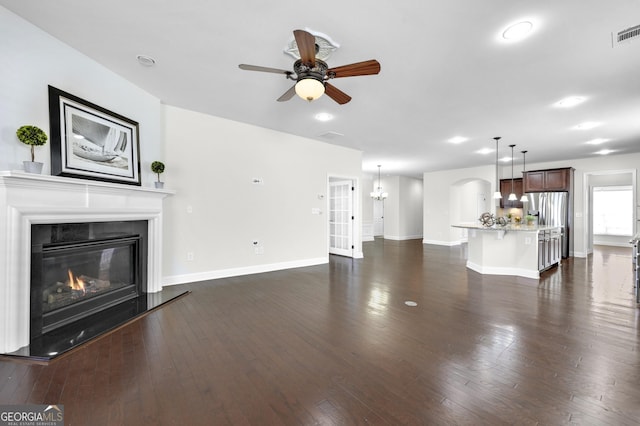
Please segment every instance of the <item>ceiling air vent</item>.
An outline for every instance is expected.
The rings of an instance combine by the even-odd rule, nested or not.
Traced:
[[[615,40],[617,45],[618,44],[628,43],[639,38],[640,38],[640,25],[636,25],[636,26],[626,29],[622,31],[618,32]]]
[[[325,133],[320,135],[320,137],[325,139],[332,140],[345,136],[342,134],[337,132],[331,131],[329,131]]]

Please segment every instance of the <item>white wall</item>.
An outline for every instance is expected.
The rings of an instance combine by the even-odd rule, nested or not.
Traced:
[[[477,179],[464,179],[451,185],[450,204],[451,223],[473,223],[477,221],[481,214],[491,210],[491,206],[495,204],[492,198],[491,185],[488,181]],[[467,241],[468,237],[468,230],[465,228],[452,228],[455,243]]]
[[[386,239],[399,239],[400,231],[400,204],[401,206],[400,181],[399,176],[386,176],[381,179],[383,190],[388,193],[388,197],[384,201],[384,220],[383,237]]]
[[[403,176],[399,178],[400,202],[400,212],[399,235],[400,239],[415,239],[422,238],[423,234],[423,226],[422,222],[423,210],[423,185],[422,180]]]
[[[387,176],[382,179],[382,186],[385,192],[389,193],[388,197],[384,202],[384,239],[401,240],[414,239],[422,237],[422,181],[418,179],[402,176]]]
[[[139,130],[141,147],[142,179],[145,186],[153,186],[154,175],[148,170],[153,160],[162,159],[163,149],[163,139],[161,121],[161,105],[159,100],[141,89],[10,12],[0,6],[0,141],[0,170],[22,170],[22,162],[30,159],[30,147],[18,141],[15,132],[21,125],[30,124],[40,127],[49,135],[48,84],[136,121],[140,124]],[[50,140],[46,145],[35,148],[37,161],[44,163],[43,174],[50,174]]]
[[[358,151],[173,107],[167,106],[165,112],[166,156],[167,160],[166,187],[177,190],[177,194],[166,201],[165,254],[164,274],[169,284],[328,262],[327,211],[327,188],[329,176],[352,177],[360,180],[362,153]],[[256,255],[252,240],[258,240],[265,253]],[[355,252],[362,252],[361,237],[358,231]],[[360,229],[360,207],[358,202],[355,226]],[[265,184],[252,184],[254,178],[261,178]],[[322,209],[323,214],[313,215],[312,208]],[[193,261],[187,261],[187,253],[193,253]]]
[[[477,189],[485,193],[488,187],[488,205],[491,212],[495,213],[495,204],[492,195],[495,190],[495,166],[484,166],[480,167],[424,173],[423,181],[424,201],[423,228],[423,242],[431,244],[450,245],[458,244],[463,237],[459,229],[450,227],[452,224],[469,219],[469,213],[456,210],[462,208],[459,199],[465,196],[461,191],[462,185],[475,180],[482,182]],[[474,207],[473,211],[478,210]]]
[[[374,184],[374,180],[371,176],[363,175],[361,181],[361,202],[362,210],[361,214],[362,220],[362,241],[373,241],[374,239],[373,203],[373,200],[370,196],[370,192],[374,190],[374,186],[377,186],[377,179]]]
[[[165,283],[291,267],[327,260],[327,188],[329,176],[350,177],[357,181],[361,174],[361,152],[164,106],[158,99],[0,6],[0,162],[0,170],[21,170],[23,160],[28,160],[30,147],[19,142],[14,132],[23,124],[37,125],[49,134],[48,84],[139,122],[142,184],[151,187],[156,177],[148,168],[153,160],[163,160],[167,167],[162,179],[167,182],[166,188],[177,190],[177,195],[166,200],[164,259]],[[46,163],[42,174],[50,174],[50,144],[36,148],[36,160]],[[359,200],[356,207],[357,229],[356,253],[361,252],[360,217],[361,209]],[[253,239],[258,239],[265,250],[264,255],[254,255]],[[262,186],[250,184],[253,177],[262,177],[266,183]],[[323,215],[311,215],[311,208],[321,208]],[[186,252],[194,252],[194,261],[186,261]],[[187,206],[191,206],[193,213],[187,213]]]
[[[452,230],[450,221],[458,215],[449,211],[451,191],[450,186],[457,181],[465,179],[478,178],[486,180],[494,186],[495,176],[494,166],[485,166],[476,168],[452,170],[428,173],[424,173],[424,242],[428,243],[448,245],[456,244],[460,237],[458,233]],[[527,163],[527,170],[532,170],[571,167],[575,168],[574,187],[574,216],[573,221],[574,243],[574,256],[581,257],[586,256],[587,252],[588,237],[588,204],[585,205],[585,181],[590,174],[618,170],[636,170],[640,162],[640,153],[603,156],[595,156],[590,158],[541,163]],[[636,172],[636,206],[638,203],[638,193],[640,186]],[[521,171],[515,170],[514,175],[518,175]],[[491,193],[495,190],[492,186]]]

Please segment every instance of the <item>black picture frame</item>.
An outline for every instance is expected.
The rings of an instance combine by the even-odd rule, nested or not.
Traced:
[[[141,186],[139,130],[138,122],[135,121],[54,87],[48,85],[50,124],[51,150],[51,175],[95,180]]]

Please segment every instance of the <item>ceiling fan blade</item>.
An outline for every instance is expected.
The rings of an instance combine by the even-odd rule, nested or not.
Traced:
[[[325,94],[335,101],[341,105],[348,103],[352,98],[348,95],[329,83],[325,83]]]
[[[311,34],[305,31],[301,30],[294,30],[293,32],[297,44],[301,59],[303,63],[310,63],[311,65],[315,65],[315,57],[316,53],[315,42],[315,37]]]
[[[239,68],[245,70],[254,71],[267,72],[279,74],[292,75],[293,73],[292,71],[284,70],[273,68],[244,64],[239,64]]]
[[[374,59],[370,60],[346,65],[333,68],[327,70],[327,75],[331,78],[337,78],[355,76],[369,75],[378,74],[380,71],[380,65],[378,61]]]
[[[295,85],[294,85],[276,100],[279,102],[282,102],[290,100],[295,94]]]

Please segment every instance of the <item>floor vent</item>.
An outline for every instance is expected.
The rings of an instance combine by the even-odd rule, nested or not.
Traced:
[[[640,38],[640,25],[635,26],[619,32],[617,34],[616,39],[615,37],[616,44],[625,44]]]

